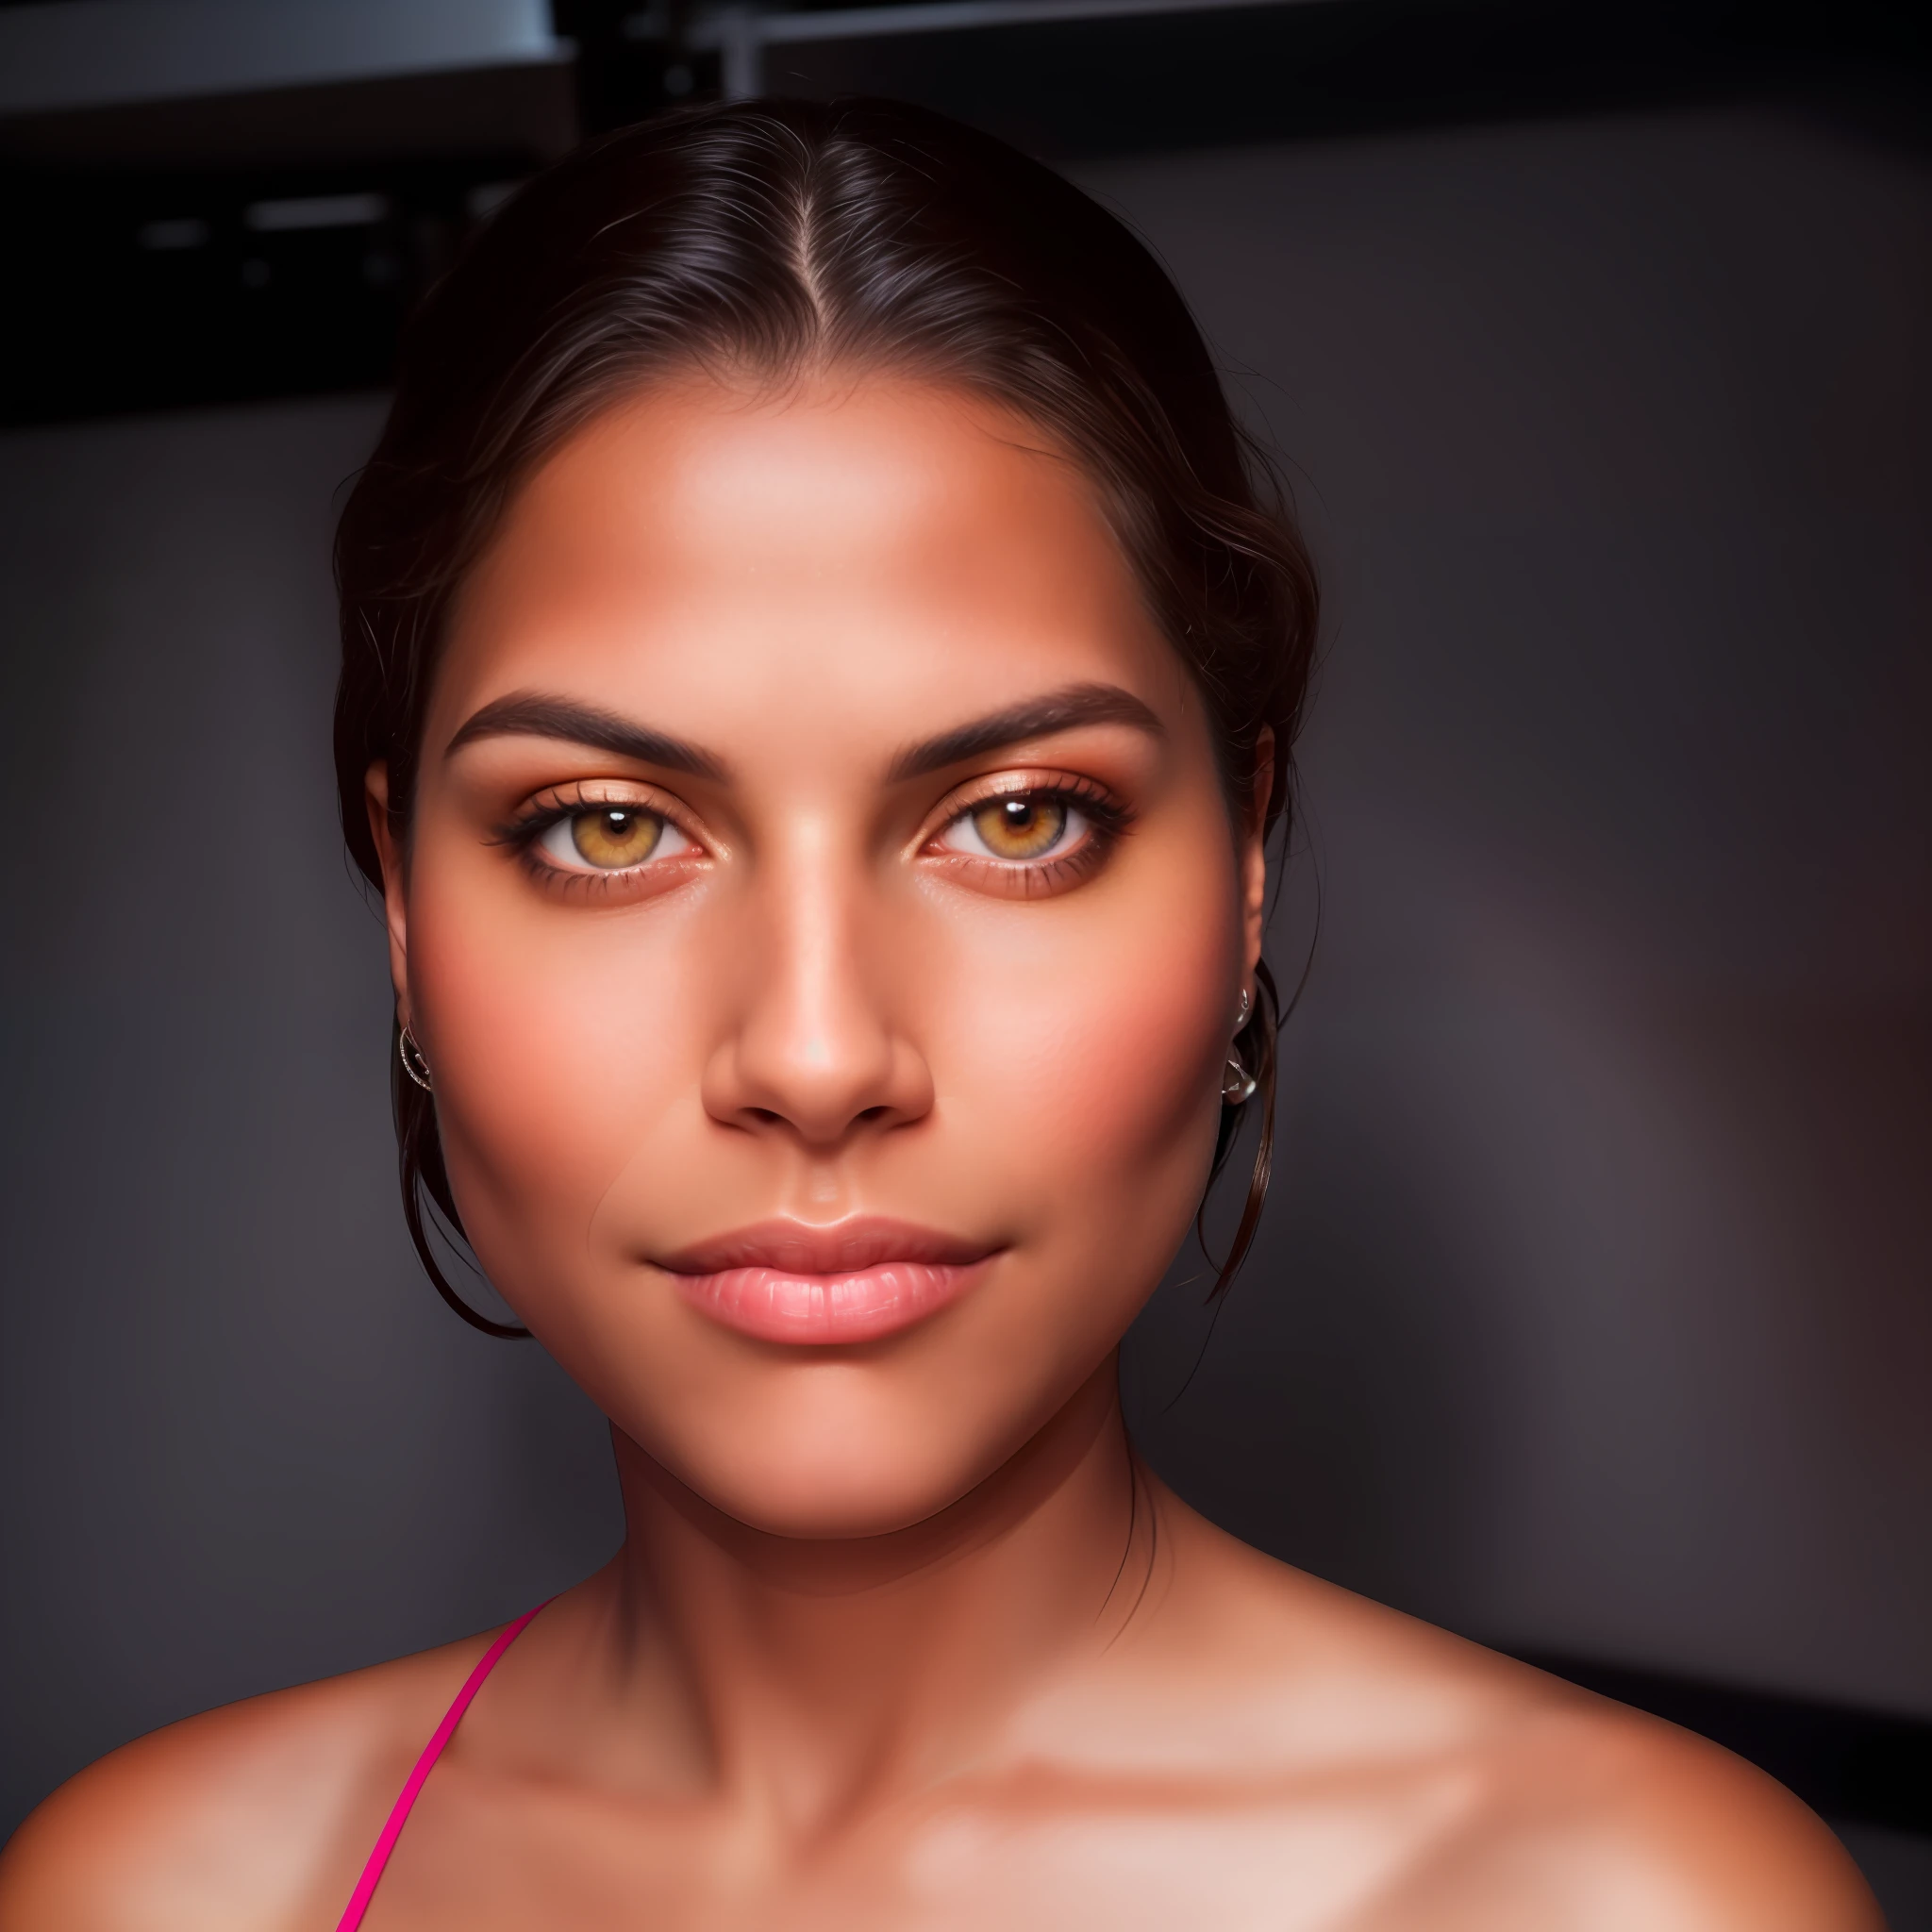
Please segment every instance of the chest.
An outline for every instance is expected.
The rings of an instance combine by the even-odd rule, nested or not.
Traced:
[[[801,1844],[754,1819],[715,1808],[600,1805],[561,1791],[458,1792],[414,1818],[365,1920],[365,1932],[525,1932],[534,1924],[569,1924],[578,1932],[1006,1932],[1104,1926],[1122,1932],[1378,1932],[1421,1922],[1388,1907],[1464,1808],[1440,1782],[1411,1782],[1398,1789],[1328,1796],[1291,1790],[1162,1787],[938,1798]]]

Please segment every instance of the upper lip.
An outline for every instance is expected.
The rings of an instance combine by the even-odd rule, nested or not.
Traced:
[[[985,1258],[993,1250],[991,1244],[971,1241],[937,1230],[882,1217],[865,1216],[820,1225],[786,1219],[765,1221],[698,1242],[661,1258],[658,1265],[675,1274],[707,1274],[741,1268],[759,1267],[804,1274],[851,1274],[892,1261],[940,1265],[967,1265]]]

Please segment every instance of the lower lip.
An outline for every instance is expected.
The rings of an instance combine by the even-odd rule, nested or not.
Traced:
[[[962,1264],[890,1261],[858,1271],[820,1275],[766,1267],[741,1267],[706,1274],[672,1274],[680,1295],[703,1313],[729,1328],[756,1339],[797,1345],[835,1345],[874,1341],[912,1326],[958,1298],[979,1278],[989,1262],[982,1260]]]

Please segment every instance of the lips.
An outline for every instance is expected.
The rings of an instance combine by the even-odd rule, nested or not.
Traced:
[[[803,1345],[829,1345],[875,1340],[911,1326],[958,1298],[982,1275],[994,1249],[908,1224],[866,1216],[822,1227],[791,1221],[768,1222],[705,1241],[659,1260],[679,1293],[691,1306],[726,1327],[757,1339]]]

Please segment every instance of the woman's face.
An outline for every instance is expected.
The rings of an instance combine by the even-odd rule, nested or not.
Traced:
[[[1036,1433],[1104,1363],[1184,1235],[1208,1173],[1224,1057],[1259,945],[1262,861],[1253,832],[1231,827],[1200,696],[1156,626],[1084,475],[1023,421],[952,391],[878,376],[764,394],[693,379],[652,390],[576,434],[527,483],[459,602],[429,708],[407,872],[388,863],[393,964],[404,1011],[433,1070],[440,1133],[464,1224],[492,1282],[623,1432],[710,1503],[758,1528],[811,1538],[883,1533],[926,1517],[966,1492]]]

